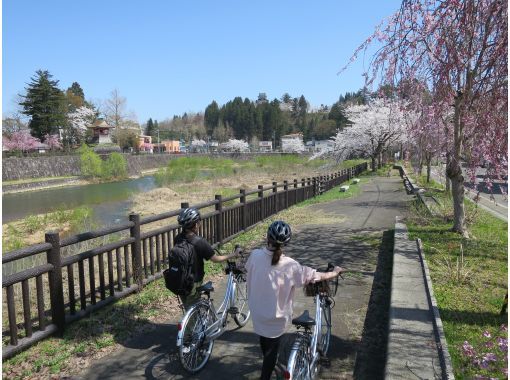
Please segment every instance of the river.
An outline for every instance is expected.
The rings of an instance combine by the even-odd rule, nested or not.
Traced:
[[[94,220],[101,226],[111,225],[126,220],[131,204],[131,198],[134,194],[148,191],[157,187],[154,176],[145,176],[136,179],[132,179],[116,182],[72,186],[25,192],[6,194],[2,195],[2,218],[4,224],[13,221],[32,215],[53,212],[60,209],[71,209],[81,206],[90,206],[93,210]]]

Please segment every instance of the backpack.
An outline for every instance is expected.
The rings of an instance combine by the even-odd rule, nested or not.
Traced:
[[[163,272],[166,287],[175,294],[179,296],[187,296],[190,294],[194,284],[194,277],[195,273],[196,259],[194,244],[199,240],[198,236],[194,236],[191,240],[185,238],[178,242],[171,250],[169,256],[169,268]]]

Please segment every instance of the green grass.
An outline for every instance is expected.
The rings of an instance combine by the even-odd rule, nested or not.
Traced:
[[[66,179],[79,178],[75,176],[58,176],[56,177],[48,177],[34,178],[17,180],[3,181],[2,182],[3,185],[8,185],[23,184],[39,182],[51,180]]]
[[[459,379],[471,379],[478,375],[490,376],[503,379],[501,368],[507,364],[502,361],[503,354],[496,345],[492,349],[485,345],[491,340],[483,336],[484,331],[490,332],[492,336],[507,338],[507,331],[499,331],[501,325],[507,322],[507,315],[499,315],[508,285],[507,247],[508,235],[508,224],[479,209],[469,202],[465,202],[466,212],[470,217],[471,222],[468,227],[471,238],[467,239],[450,231],[452,223],[448,218],[438,217],[427,217],[415,209],[407,223],[411,240],[420,237],[423,243],[427,262],[429,266],[434,290],[443,324],[450,354],[452,358],[455,377]],[[473,364],[473,359],[463,354],[462,344],[466,341],[474,347],[478,354],[491,352],[499,355],[498,362],[490,364],[487,370]],[[437,196],[441,202],[448,205],[452,201],[440,192]]]
[[[92,208],[85,206],[81,206],[71,210],[60,208],[54,212],[42,215],[32,215],[12,223],[8,223],[2,235],[2,240],[3,252],[7,252],[13,250],[22,248],[28,244],[25,241],[25,237],[46,231],[49,227],[60,229],[67,225],[70,233],[75,232],[81,229],[92,226]]]

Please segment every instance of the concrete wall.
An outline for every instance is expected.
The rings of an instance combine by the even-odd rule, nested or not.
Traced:
[[[2,181],[36,178],[68,176],[77,176],[81,175],[80,168],[80,158],[77,154],[72,156],[51,156],[29,157],[16,157],[4,158],[2,161]],[[148,155],[135,155],[125,154],[128,165],[128,171],[129,175],[139,175],[141,171],[166,166],[169,160],[179,157],[185,157],[185,155],[158,154]],[[223,154],[213,154],[214,157],[234,158],[239,159],[252,159],[254,156],[271,154],[280,155],[277,153],[227,153]],[[206,154],[197,154],[193,156],[203,156]]]

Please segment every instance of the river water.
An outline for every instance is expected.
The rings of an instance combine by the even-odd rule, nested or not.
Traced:
[[[90,206],[93,210],[94,219],[99,226],[107,226],[126,220],[131,204],[131,196],[137,193],[148,191],[157,187],[154,176],[145,176],[139,178],[116,182],[63,187],[27,192],[6,194],[2,196],[2,218],[4,224],[31,215],[53,212],[60,209],[71,209],[81,206]]]

